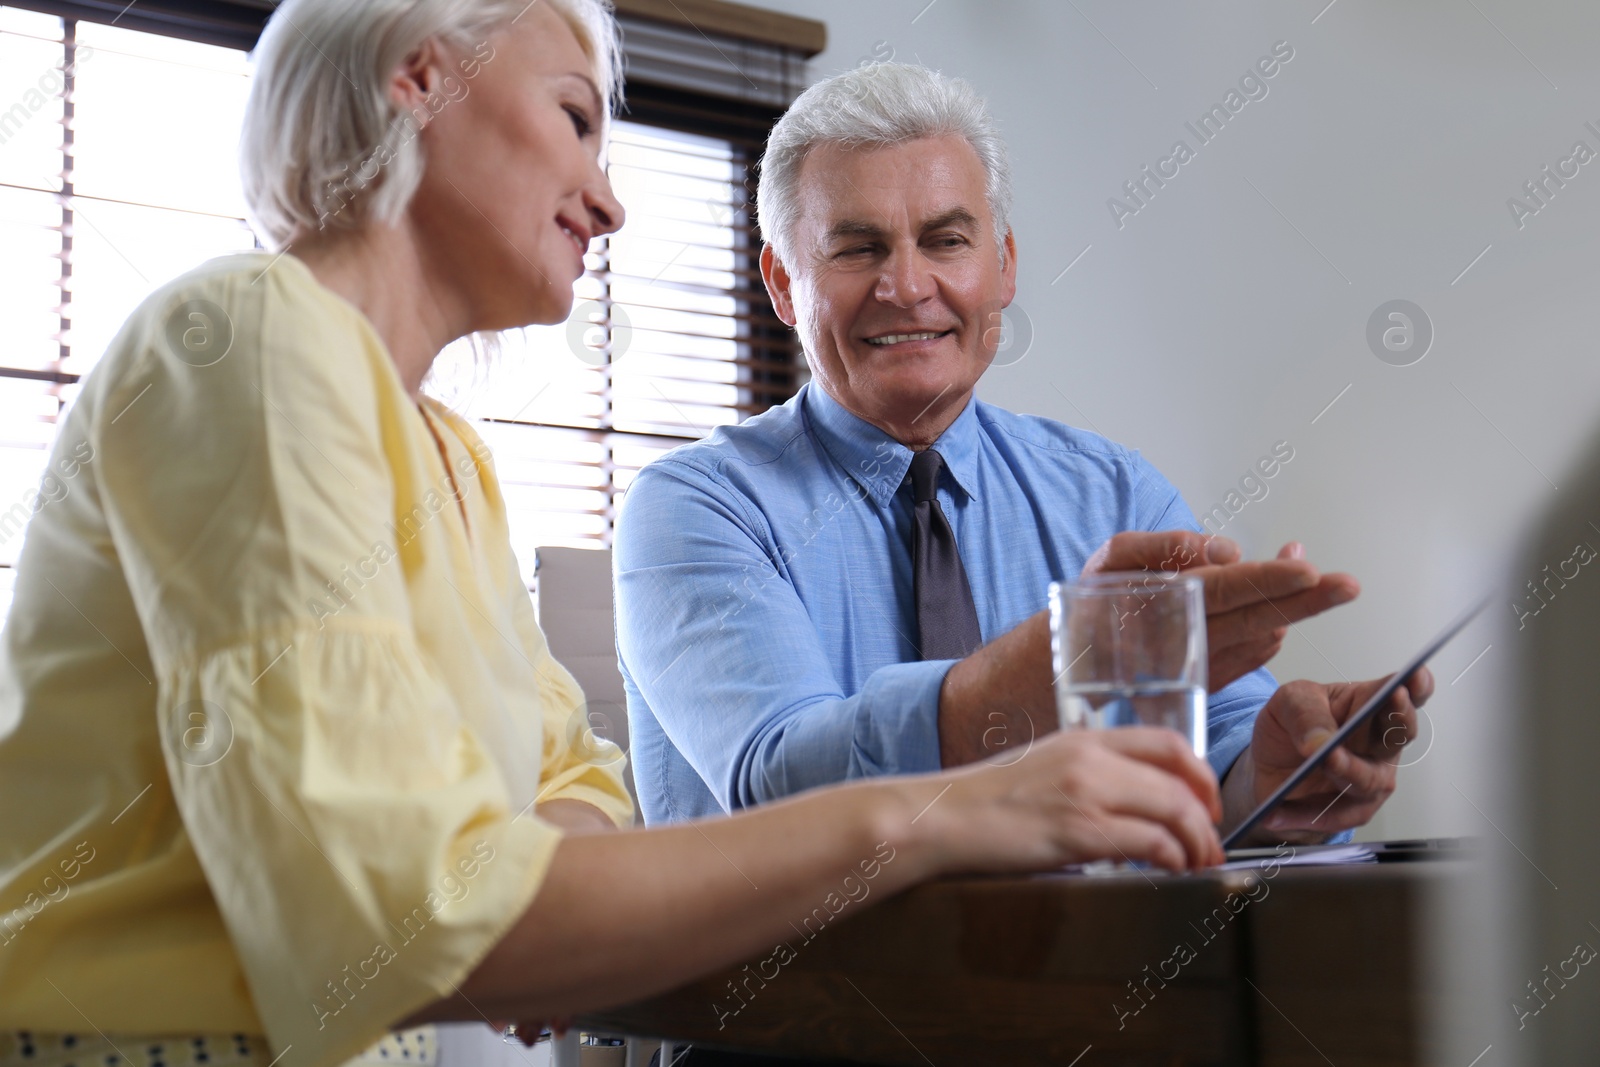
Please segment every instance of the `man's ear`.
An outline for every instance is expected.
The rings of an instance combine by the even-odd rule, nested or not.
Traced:
[[[429,38],[405,58],[393,72],[388,83],[388,97],[401,112],[408,112],[413,115],[419,128],[425,125],[433,113],[426,102],[438,93],[448,68],[438,42],[435,38]]]
[[[760,267],[763,280],[775,311],[782,322],[791,327],[797,324],[791,290],[792,280],[785,266],[775,253],[772,244],[764,244],[760,257]]]
[[[1002,296],[1001,307],[1010,306],[1016,295],[1017,251],[1013,232],[1008,229],[1003,245],[1004,261],[1002,267],[1002,279],[1001,284]]]

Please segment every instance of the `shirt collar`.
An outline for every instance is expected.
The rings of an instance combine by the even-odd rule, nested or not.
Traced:
[[[880,507],[887,506],[906,478],[913,452],[877,427],[850,412],[813,382],[804,386],[802,404],[809,426],[828,454],[843,468]],[[979,428],[975,395],[957,418],[932,445],[940,453],[953,482],[970,498],[977,501]]]

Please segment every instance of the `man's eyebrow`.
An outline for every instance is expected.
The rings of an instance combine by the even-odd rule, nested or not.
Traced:
[[[882,228],[875,224],[864,220],[846,219],[837,222],[830,226],[826,234],[827,240],[831,242],[845,239],[862,238],[873,238],[880,237],[883,232]]]
[[[975,228],[978,223],[978,218],[965,208],[956,207],[925,221],[921,227],[921,232],[949,227],[964,228]]]
[[[845,219],[831,225],[826,234],[827,240],[831,242],[842,240],[881,237],[885,231],[879,225],[860,219]],[[947,228],[977,228],[978,220],[974,214],[965,208],[957,207],[943,212],[924,221],[918,229],[922,233]]]

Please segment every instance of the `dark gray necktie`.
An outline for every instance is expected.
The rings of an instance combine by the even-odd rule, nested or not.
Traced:
[[[939,476],[945,462],[937,451],[930,449],[915,453],[910,466],[914,505],[912,548],[915,596],[921,657],[925,660],[960,659],[977,649],[983,641],[968,580],[957,549],[954,533],[936,498]]]

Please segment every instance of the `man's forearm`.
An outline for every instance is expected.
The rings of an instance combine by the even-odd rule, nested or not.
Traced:
[[[1003,752],[1021,752],[1037,736],[1057,729],[1050,654],[1049,614],[1042,611],[954,665],[946,675],[940,692],[939,729],[941,764],[946,768],[974,762]]]
[[[1221,781],[1221,794],[1224,814],[1219,828],[1224,837],[1255,808],[1254,789],[1253,756],[1248,745],[1234,761]],[[1248,838],[1245,844],[1249,846],[1259,843],[1255,839],[1262,835],[1259,826]]]

